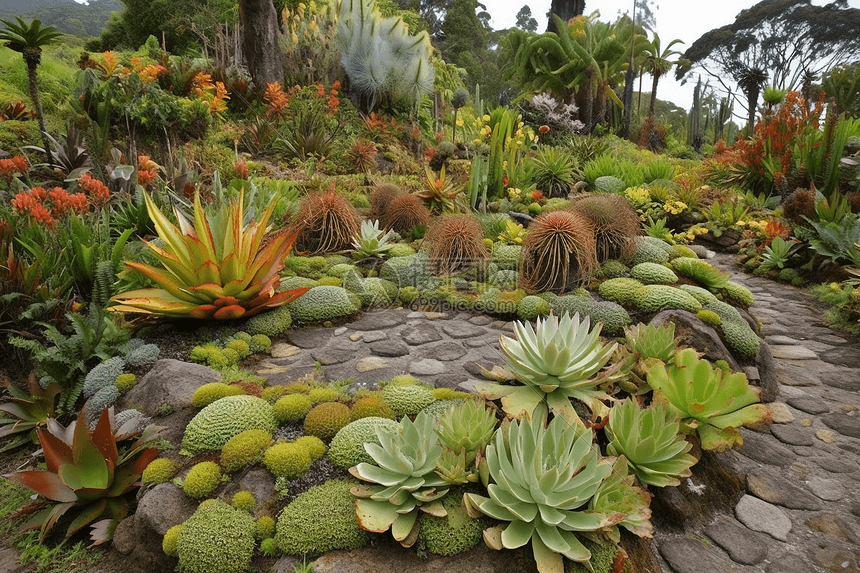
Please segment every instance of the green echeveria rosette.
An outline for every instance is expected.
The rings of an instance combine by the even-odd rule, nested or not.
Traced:
[[[615,511],[595,511],[588,509],[589,502],[612,471],[611,465],[600,458],[592,445],[591,431],[583,431],[560,417],[556,417],[545,430],[543,419],[515,421],[497,432],[492,443],[487,448],[487,463],[491,482],[487,487],[490,498],[470,493],[464,495],[464,503],[472,516],[482,514],[508,524],[485,530],[484,539],[492,549],[516,549],[531,541],[539,573],[563,571],[562,555],[573,561],[587,562],[592,555],[574,533],[604,532],[625,518],[625,514]]]

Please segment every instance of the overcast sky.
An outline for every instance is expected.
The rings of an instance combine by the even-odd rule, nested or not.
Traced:
[[[676,44],[673,49],[682,52],[707,31],[732,23],[739,12],[756,4],[758,0],[723,0],[712,2],[681,0],[656,0],[656,30],[664,47],[672,40],[677,38],[683,40],[685,44]],[[528,4],[534,17],[538,22],[538,32],[545,32],[550,0],[484,0],[483,3],[492,17],[491,26],[495,29],[503,29],[515,26],[517,14],[524,4]],[[674,71],[661,78],[657,92],[660,99],[671,101],[688,110],[691,104],[695,79],[682,86],[674,80]],[[633,0],[585,0],[585,14],[590,14],[596,10],[600,10],[601,20],[614,21],[619,13],[627,12],[632,13]],[[650,91],[650,81],[647,75],[643,82],[643,91]],[[849,6],[860,9],[860,0],[849,0]],[[814,5],[823,5],[829,2],[813,0]],[[720,88],[713,80],[711,87]]]

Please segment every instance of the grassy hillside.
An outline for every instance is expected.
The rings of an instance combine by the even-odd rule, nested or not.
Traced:
[[[113,0],[90,0],[88,5],[79,4],[71,0],[8,0],[0,5],[0,19],[7,20],[12,20],[19,14],[27,20],[38,18],[46,25],[54,26],[62,32],[80,37],[98,36],[108,19],[111,12],[121,10],[121,6]]]

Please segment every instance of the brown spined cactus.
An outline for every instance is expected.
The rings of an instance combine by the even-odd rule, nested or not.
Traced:
[[[788,219],[796,224],[805,224],[803,216],[814,218],[815,214],[815,192],[809,189],[802,188],[798,188],[786,196],[782,203],[784,216]]]
[[[639,217],[637,213],[623,196],[607,194],[603,195],[589,195],[574,202],[568,210],[581,216],[590,222],[593,230],[598,263],[602,263],[610,259],[621,260],[631,257],[636,252],[636,244],[632,239],[640,234],[641,227]]]
[[[351,248],[352,239],[359,232],[359,217],[353,206],[344,198],[340,196],[332,188],[326,191],[316,191],[305,196],[301,201],[291,227],[299,232],[293,247],[298,254],[315,254],[336,252]]]
[[[384,217],[380,219],[382,226],[387,230],[393,230],[399,234],[403,235],[407,234],[410,230],[419,225],[427,225],[430,218],[430,212],[424,205],[420,198],[412,194],[404,193],[394,198],[387,207],[385,211]]]
[[[476,217],[467,215],[450,215],[441,218],[429,227],[425,238],[430,246],[430,262],[432,272],[439,275],[447,276],[458,274],[474,268],[479,260],[488,258],[489,253],[482,241],[483,237],[483,230],[480,222]]]
[[[540,215],[529,227],[529,233],[523,240],[520,261],[520,282],[525,289],[531,292],[551,292],[561,294],[584,283],[598,266],[594,234],[591,224],[585,217],[568,211],[553,211]]]
[[[383,183],[376,186],[370,198],[371,210],[370,219],[377,219],[381,221],[385,220],[387,209],[395,199],[405,194],[400,188],[392,184]]]

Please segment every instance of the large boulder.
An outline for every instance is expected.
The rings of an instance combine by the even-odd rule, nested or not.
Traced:
[[[156,362],[152,368],[124,397],[125,404],[138,410],[149,416],[153,416],[165,413],[162,409],[168,406],[171,411],[192,407],[191,400],[196,389],[206,383],[221,381],[220,373],[202,365],[171,359],[161,359]]]

